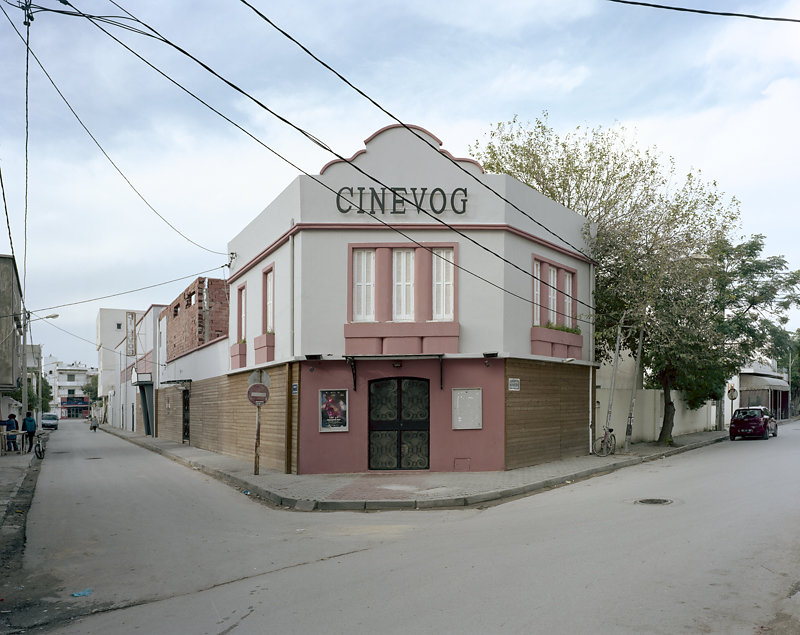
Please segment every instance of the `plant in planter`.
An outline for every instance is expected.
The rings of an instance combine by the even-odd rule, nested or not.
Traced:
[[[554,324],[552,322],[548,321],[545,326],[546,328],[575,334],[580,335],[582,330],[578,327],[570,327],[566,325]]]

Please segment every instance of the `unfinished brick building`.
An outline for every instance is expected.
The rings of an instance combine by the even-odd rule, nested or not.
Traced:
[[[162,312],[161,317],[166,317],[166,362],[171,361],[180,356],[228,334],[228,317],[229,297],[227,281],[222,279],[211,279],[199,277],[185,291]]]

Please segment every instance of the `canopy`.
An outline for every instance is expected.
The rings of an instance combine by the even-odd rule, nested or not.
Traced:
[[[789,392],[789,384],[784,380],[773,377],[749,374],[740,374],[740,388],[742,391],[749,390],[760,390],[771,389],[782,392]]]

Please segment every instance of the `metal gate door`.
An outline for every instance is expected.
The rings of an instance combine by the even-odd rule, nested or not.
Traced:
[[[183,394],[183,442],[189,442],[190,438],[190,392],[184,389]]]
[[[430,426],[429,403],[429,381],[425,379],[407,378],[390,378],[378,380],[374,380],[369,383],[369,470],[429,469],[429,432]]]

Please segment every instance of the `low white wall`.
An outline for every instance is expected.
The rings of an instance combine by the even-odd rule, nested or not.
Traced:
[[[664,410],[663,390],[637,390],[632,435],[632,442],[648,442],[657,440],[662,426]],[[680,392],[673,391],[672,396],[675,407],[675,415],[672,436],[715,429],[716,406],[714,402],[709,402],[698,410],[689,410]],[[617,388],[615,392],[611,422],[611,427],[614,428],[618,443],[624,440],[631,394],[630,388],[621,389]],[[597,424],[596,429],[598,434],[602,432],[602,427],[606,423],[610,390],[601,388],[596,391]]]

